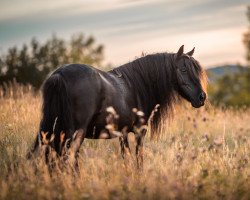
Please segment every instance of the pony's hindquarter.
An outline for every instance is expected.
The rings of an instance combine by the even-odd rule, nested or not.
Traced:
[[[71,138],[73,129],[74,131],[73,122],[71,108],[71,103],[70,98],[68,92],[67,84],[64,79],[60,73],[54,73],[46,80],[43,86],[43,101],[42,114],[42,118],[40,126],[40,133],[43,132],[48,133],[46,137],[50,138],[52,134],[55,134],[54,147],[57,153],[60,154],[60,133],[63,132],[65,133],[65,139]]]

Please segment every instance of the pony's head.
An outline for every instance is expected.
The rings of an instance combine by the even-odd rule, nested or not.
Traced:
[[[184,46],[183,44],[175,55],[174,53],[174,65],[176,73],[176,81],[177,83],[175,89],[179,95],[180,95],[191,103],[193,107],[198,108],[202,106],[203,106],[207,96],[206,91],[206,86],[207,80],[205,71],[204,71],[200,65],[192,56],[195,48],[189,52],[188,53],[184,53]]]

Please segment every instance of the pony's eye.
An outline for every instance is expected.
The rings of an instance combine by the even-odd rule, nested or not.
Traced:
[[[180,71],[184,73],[188,72],[187,71],[187,69],[185,68],[181,68]]]

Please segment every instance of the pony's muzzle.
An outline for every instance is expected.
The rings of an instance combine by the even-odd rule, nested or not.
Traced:
[[[194,98],[193,101],[191,101],[192,106],[196,108],[198,108],[205,105],[204,104],[204,103],[206,99],[206,93],[202,91],[198,96],[196,100]]]
[[[201,103],[205,103],[204,102],[206,99],[206,93],[205,92],[201,92],[201,94],[199,96],[199,100]]]

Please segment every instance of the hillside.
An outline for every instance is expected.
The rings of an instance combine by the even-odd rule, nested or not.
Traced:
[[[206,70],[206,71],[208,75],[209,81],[212,83],[218,79],[218,78],[222,77],[227,74],[229,75],[233,75],[239,73],[249,70],[250,70],[250,69],[244,66],[239,65],[235,65],[231,64],[229,65],[225,65],[212,67]]]

